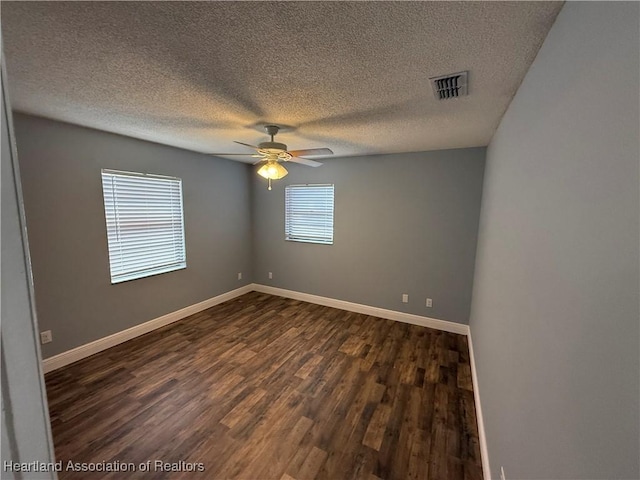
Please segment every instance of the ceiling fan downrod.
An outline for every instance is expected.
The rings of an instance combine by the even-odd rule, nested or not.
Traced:
[[[274,137],[279,131],[280,127],[276,125],[265,125],[265,130],[267,134],[271,137],[271,142],[274,142]]]

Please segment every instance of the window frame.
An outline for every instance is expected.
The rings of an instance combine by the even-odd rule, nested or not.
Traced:
[[[184,219],[184,200],[182,184],[182,178],[172,176],[110,169],[101,169],[102,198],[105,217],[105,231],[107,238],[107,244],[110,280],[112,285],[180,270],[187,268],[186,237]],[[136,270],[130,270],[114,275],[114,266],[118,259],[112,255],[112,251],[123,246],[112,245],[110,239],[110,229],[119,229],[118,220],[108,213],[107,198],[108,193],[105,189],[105,176],[135,177],[169,181],[178,185],[178,195],[167,195],[167,203],[171,206],[177,196],[179,203],[180,218],[179,227],[174,229],[180,233],[180,241],[174,244],[181,246],[182,256],[169,263],[159,264]],[[117,196],[114,190],[112,190],[109,196],[116,210]],[[175,222],[177,216],[171,216],[171,223]],[[110,221],[116,221],[115,226],[110,226]],[[144,253],[144,244],[140,249]]]
[[[323,245],[334,245],[335,215],[335,184],[293,184],[285,186],[285,241]],[[324,237],[312,238],[310,236],[296,235],[292,235],[290,224],[291,220],[289,214],[290,214],[289,201],[290,201],[289,192],[291,189],[314,188],[326,188],[330,186],[331,196],[331,205],[330,238],[328,235]],[[327,216],[326,212],[319,214]]]

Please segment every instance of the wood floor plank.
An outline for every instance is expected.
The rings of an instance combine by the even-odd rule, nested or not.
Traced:
[[[369,424],[363,440],[363,444],[379,452],[384,437],[389,417],[391,413],[391,405],[387,404],[379,404],[376,409],[372,418]]]
[[[244,418],[250,416],[250,411],[264,396],[268,391],[261,389],[257,389],[248,395],[239,403],[219,422],[231,428],[232,428],[238,424]]]
[[[466,337],[289,299],[253,292],[211,308],[46,375],[52,431],[58,460],[78,462],[163,462],[182,466],[184,471],[127,472],[126,479],[228,479],[251,480],[371,479],[480,480],[482,476],[477,426]],[[61,480],[121,479],[126,476],[118,472],[59,472]],[[182,464],[202,464],[204,472],[185,471]]]
[[[305,379],[309,377],[317,366],[325,359],[321,355],[313,354],[298,370],[295,374],[295,376]]]
[[[314,445],[300,468],[296,477],[299,480],[309,480],[315,478],[327,457],[327,452],[318,448]]]

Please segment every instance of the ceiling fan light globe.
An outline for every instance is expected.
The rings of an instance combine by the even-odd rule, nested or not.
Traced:
[[[282,178],[286,176],[288,172],[283,166],[276,162],[268,162],[259,169],[257,173],[263,177],[267,179],[277,180]]]

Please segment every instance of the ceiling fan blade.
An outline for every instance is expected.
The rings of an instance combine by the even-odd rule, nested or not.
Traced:
[[[210,153],[207,155],[218,156],[246,156],[257,157],[261,157],[261,155],[252,153]]]
[[[287,161],[289,162],[301,164],[313,167],[318,167],[322,165],[322,163],[312,160],[302,158],[298,157],[292,157]]]
[[[313,149],[297,150],[287,152],[292,155],[292,157],[310,156],[319,155],[333,155],[333,151],[328,148],[317,148]]]
[[[256,150],[258,150],[258,147],[253,145],[252,145],[237,141],[234,141],[234,143],[235,143],[252,148]]]

